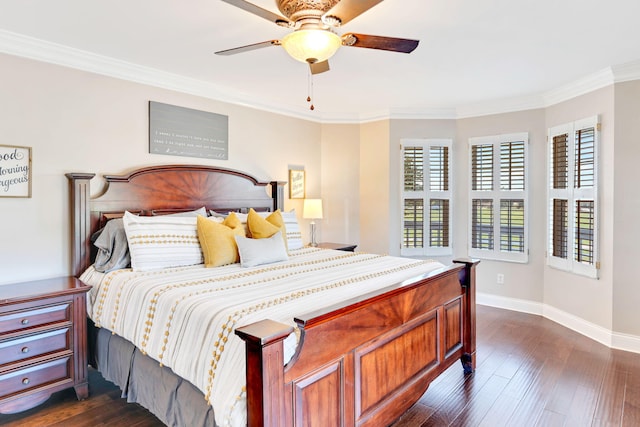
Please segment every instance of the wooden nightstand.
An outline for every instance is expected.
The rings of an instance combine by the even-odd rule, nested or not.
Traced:
[[[55,278],[14,284],[0,285],[0,413],[15,413],[37,406],[49,398],[52,393],[73,386],[79,401],[88,397],[86,318],[86,293],[90,287],[74,277]]]
[[[318,243],[317,247],[325,249],[331,249],[345,251],[354,252],[357,245],[338,243],[322,242],[324,243]]]

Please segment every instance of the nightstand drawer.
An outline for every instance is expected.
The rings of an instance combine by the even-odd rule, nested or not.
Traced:
[[[17,332],[38,326],[64,321],[69,321],[71,315],[69,303],[64,303],[50,306],[42,306],[25,310],[7,313],[0,315],[0,333]]]
[[[70,328],[64,328],[55,330],[0,342],[0,366],[11,363],[24,360],[49,353],[53,353],[69,349],[71,341]]]
[[[21,393],[40,386],[72,378],[71,361],[71,356],[31,366],[1,375],[0,376],[0,388],[2,397],[6,397],[16,393]]]

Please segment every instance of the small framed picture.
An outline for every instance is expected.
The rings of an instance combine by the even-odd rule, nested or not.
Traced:
[[[4,145],[0,145],[0,197],[31,197],[31,147],[27,147]]]
[[[289,199],[305,199],[305,170],[291,169],[289,171]]]

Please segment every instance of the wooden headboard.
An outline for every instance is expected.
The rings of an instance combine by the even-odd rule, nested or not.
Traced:
[[[242,172],[210,166],[188,165],[163,165],[142,168],[125,175],[104,175],[107,185],[102,195],[91,198],[90,181],[95,175],[91,173],[68,173],[70,192],[71,250],[72,275],[79,276],[91,263],[91,235],[103,226],[110,219],[120,217],[127,211],[143,215],[156,215],[194,210],[204,206],[208,210],[226,213],[230,211],[245,212],[250,208],[260,211],[271,211],[283,208],[284,196],[283,186],[287,183],[278,181],[262,182]]]

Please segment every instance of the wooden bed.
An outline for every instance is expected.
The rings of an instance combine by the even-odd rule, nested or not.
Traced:
[[[345,304],[298,315],[295,320],[301,332],[298,350],[291,361],[285,365],[283,359],[283,339],[292,332],[292,327],[268,319],[236,329],[235,333],[246,342],[247,388],[247,413],[249,426],[380,426],[390,424],[415,403],[428,387],[430,382],[456,361],[461,359],[464,371],[470,374],[475,368],[475,271],[477,260],[461,260],[448,267],[386,288],[382,291],[364,295]],[[92,262],[91,235],[110,219],[121,216],[125,210],[144,215],[154,215],[192,210],[202,207],[219,212],[283,209],[284,182],[261,182],[242,172],[207,166],[170,165],[143,168],[122,176],[104,176],[107,185],[101,195],[92,198],[89,185],[94,173],[69,173],[72,271],[77,278]]]

